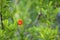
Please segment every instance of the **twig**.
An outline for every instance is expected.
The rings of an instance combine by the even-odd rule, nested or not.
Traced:
[[[37,24],[37,23],[40,19],[41,15],[42,17],[42,12],[40,12],[36,18],[34,22],[32,22],[28,25],[25,27],[25,29]]]

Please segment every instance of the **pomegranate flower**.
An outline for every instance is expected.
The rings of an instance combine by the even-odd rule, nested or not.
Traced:
[[[23,21],[22,20],[18,20],[18,25],[22,25],[23,23]]]

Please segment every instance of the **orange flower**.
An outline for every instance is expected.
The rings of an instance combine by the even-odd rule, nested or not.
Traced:
[[[23,23],[23,21],[22,20],[18,20],[18,25],[22,25]]]

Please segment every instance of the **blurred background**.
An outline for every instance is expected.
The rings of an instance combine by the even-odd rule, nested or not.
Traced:
[[[59,30],[60,26],[60,0],[0,0],[0,40],[60,40],[60,28]],[[22,24],[19,24],[20,23]]]

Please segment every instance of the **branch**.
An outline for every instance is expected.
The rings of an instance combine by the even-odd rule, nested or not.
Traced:
[[[37,24],[40,19],[42,15],[42,12],[40,12],[37,16],[34,22],[31,22],[28,26],[27,24],[26,28],[32,27],[32,26]]]

